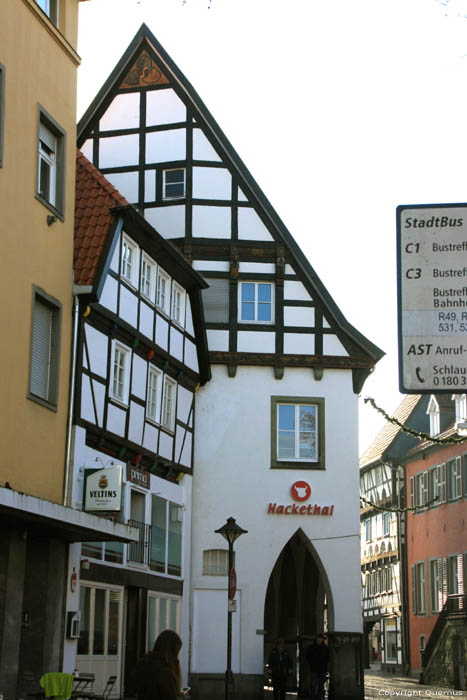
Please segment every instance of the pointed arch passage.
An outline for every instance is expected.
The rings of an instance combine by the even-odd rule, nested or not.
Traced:
[[[282,637],[293,660],[292,689],[301,692],[309,686],[308,667],[305,658],[305,652],[313,637],[319,632],[333,627],[333,611],[332,600],[328,578],[317,553],[311,542],[300,527],[286,544],[279,555],[270,576],[265,597],[264,622],[264,661],[266,665],[276,639]]]

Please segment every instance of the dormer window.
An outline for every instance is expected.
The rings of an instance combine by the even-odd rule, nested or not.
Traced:
[[[439,405],[434,397],[432,396],[429,403],[427,410],[430,420],[430,437],[434,437],[440,433],[440,410]]]
[[[467,394],[461,394],[459,395],[454,395],[452,397],[455,401],[456,420],[456,424],[463,423],[467,424]]]

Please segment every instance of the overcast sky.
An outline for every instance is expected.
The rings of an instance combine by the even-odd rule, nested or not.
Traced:
[[[362,390],[391,414],[404,397],[398,393],[395,207],[399,204],[467,202],[467,0],[210,0],[91,0],[80,5],[78,118],[83,113],[127,47],[143,20],[189,79],[302,249],[349,322],[387,353]],[[385,422],[375,411],[360,403],[360,447],[363,452]]]

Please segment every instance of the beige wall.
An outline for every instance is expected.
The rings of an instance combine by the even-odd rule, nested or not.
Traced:
[[[75,51],[79,0],[60,0],[58,31],[33,0],[9,0],[0,4],[0,63],[6,68],[3,165],[0,169],[0,218],[1,264],[0,285],[2,312],[2,340],[0,344],[0,431],[1,435],[0,486],[8,481],[15,490],[57,502],[62,500],[69,385],[72,310],[72,275],[76,106],[76,75],[79,59]],[[58,407],[56,412],[28,399],[32,292],[34,284],[62,303],[60,369]],[[67,135],[66,158],[65,219],[47,226],[48,208],[36,198],[38,113],[39,103],[59,124]]]

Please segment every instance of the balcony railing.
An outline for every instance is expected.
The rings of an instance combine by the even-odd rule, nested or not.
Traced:
[[[149,558],[151,546],[151,525],[136,520],[128,519],[128,525],[138,530],[139,537],[137,542],[132,542],[128,544],[128,561],[143,564],[149,564]]]

